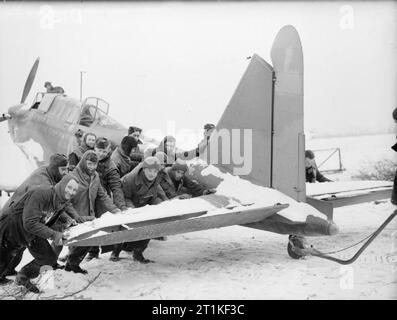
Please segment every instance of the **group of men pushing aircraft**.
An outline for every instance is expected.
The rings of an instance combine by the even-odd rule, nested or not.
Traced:
[[[30,280],[38,276],[42,266],[46,265],[84,274],[88,272],[79,266],[85,257],[89,260],[99,257],[100,247],[69,247],[69,252],[63,260],[67,263],[63,266],[57,263],[65,236],[64,231],[73,225],[98,218],[105,212],[118,213],[133,208],[156,204],[176,197],[183,199],[212,193],[216,190],[208,189],[184,175],[188,168],[186,162],[179,157],[175,147],[175,138],[166,135],[158,147],[147,151],[144,155],[139,149],[141,129],[136,127],[130,127],[127,134],[113,151],[110,140],[88,132],[82,136],[76,135],[80,145],[68,155],[56,154],[51,155],[49,164],[38,168],[20,185],[2,209],[0,220],[0,285],[11,282],[6,276],[16,275],[16,284],[25,286],[29,291],[38,293],[39,289]],[[141,240],[102,248],[102,253],[112,251],[110,261],[118,261],[121,250],[132,252],[135,260],[145,264],[153,261],[144,258],[143,253],[150,240]],[[16,273],[15,269],[21,261],[23,253],[27,247],[34,259]],[[206,142],[215,126],[208,123],[204,128]],[[204,143],[200,143],[194,152],[193,157],[197,156]],[[46,240],[52,240],[51,244]]]
[[[51,155],[49,164],[38,168],[20,185],[2,209],[0,217],[0,284],[6,284],[12,281],[7,276],[16,275],[15,283],[24,286],[30,291],[38,293],[40,289],[29,280],[39,276],[41,266],[48,265],[55,269],[60,268],[78,273],[88,273],[79,266],[87,255],[87,260],[98,258],[99,254],[111,251],[110,261],[118,261],[121,250],[133,253],[134,260],[144,263],[154,262],[142,256],[150,240],[143,240],[102,247],[69,247],[69,252],[65,257],[59,258],[65,238],[65,230],[71,226],[98,218],[105,212],[119,213],[131,208],[153,205],[174,198],[184,199],[214,193],[214,189],[208,189],[185,176],[188,167],[184,160],[196,157],[202,152],[215,128],[214,124],[205,124],[204,129],[204,138],[197,148],[188,152],[178,153],[175,148],[175,138],[167,135],[160,143],[158,147],[142,153],[139,147],[142,130],[137,127],[130,127],[126,136],[122,140],[119,146],[114,149],[108,139],[89,132],[83,134],[77,131],[76,136],[78,147],[67,156],[60,154]],[[319,173],[314,160],[314,154],[310,151],[306,151],[306,178],[307,182],[330,181]],[[21,261],[24,252],[27,247],[34,259],[17,272],[15,269]],[[66,262],[64,266],[58,264],[58,260]]]

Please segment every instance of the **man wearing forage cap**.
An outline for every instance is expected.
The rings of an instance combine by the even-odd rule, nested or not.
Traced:
[[[162,201],[159,195],[162,191],[157,178],[159,172],[161,168],[159,159],[152,156],[146,158],[142,163],[142,164],[126,175],[122,179],[122,185],[127,207],[134,208],[142,207],[146,205],[154,205],[158,204]],[[134,259],[142,263],[147,263],[154,262],[143,257],[143,252],[148,245],[150,239],[121,244],[115,246],[110,259],[113,261],[118,261],[121,250],[132,251]]]

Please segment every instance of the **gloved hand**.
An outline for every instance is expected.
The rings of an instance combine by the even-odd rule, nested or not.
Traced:
[[[61,232],[54,232],[54,236],[53,234],[52,239],[53,240],[55,245],[57,246],[61,246],[63,245],[63,241],[67,239],[66,238],[65,235]]]
[[[205,191],[204,189],[203,195],[206,195],[216,193],[216,190],[214,189],[206,189]]]
[[[95,220],[96,218],[93,216],[82,216],[82,217],[84,220],[84,222],[91,221]]]
[[[68,227],[72,226],[76,226],[78,224],[76,220],[75,219],[71,219],[70,224],[69,222]]]
[[[191,195],[187,194],[183,194],[181,195],[180,195],[176,198],[183,200],[183,199],[187,199],[191,198]]]
[[[77,223],[83,223],[87,221],[91,221],[95,219],[95,217],[91,216],[77,216],[79,217],[75,217],[77,218],[75,219]]]
[[[121,213],[121,210],[117,208],[113,210],[112,209],[111,213],[116,214],[117,213]]]

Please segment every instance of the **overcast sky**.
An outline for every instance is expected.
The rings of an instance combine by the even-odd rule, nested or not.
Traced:
[[[83,96],[98,96],[110,102],[112,116],[125,125],[138,125],[147,130],[155,128],[165,130],[167,121],[174,121],[177,130],[184,129],[198,130],[207,122],[217,123],[249,62],[246,58],[256,52],[270,63],[270,48],[279,29],[288,23],[295,26],[301,38],[304,56],[305,130],[320,135],[360,134],[390,132],[395,128],[390,115],[396,105],[397,11],[397,2],[339,2],[183,3],[32,3],[0,3],[0,111],[5,113],[9,106],[19,102],[27,75],[36,57],[40,55],[40,67],[29,99],[33,99],[35,91],[42,91],[44,82],[48,80],[63,87],[68,95],[79,98],[80,91],[80,71],[85,70]]]

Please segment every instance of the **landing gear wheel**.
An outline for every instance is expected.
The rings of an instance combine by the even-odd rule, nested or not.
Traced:
[[[305,239],[302,237],[294,235],[289,235],[289,240],[287,250],[290,257],[294,259],[300,259],[304,257],[304,256],[298,253],[294,248],[297,247],[295,248],[305,249]]]

